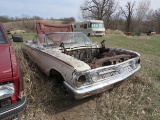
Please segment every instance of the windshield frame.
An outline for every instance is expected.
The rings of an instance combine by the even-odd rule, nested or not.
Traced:
[[[38,37],[38,36],[42,36],[44,37],[39,37],[43,39],[43,40],[41,40],[42,41],[43,41],[43,44],[45,46],[45,47],[54,46],[60,46],[60,45],[63,41],[64,45],[70,45],[79,44],[83,45],[81,44],[86,45],[93,44],[92,42],[84,33],[80,32],[52,32],[54,33],[41,34],[37,34],[37,41],[37,43],[40,44],[42,44],[42,43],[38,42],[39,41],[40,41],[40,40]],[[56,35],[59,37],[63,38],[62,40],[54,41],[52,37],[56,37]],[[65,40],[63,37],[64,35],[66,38]],[[80,40],[78,40],[79,37]],[[50,37],[50,41],[49,39]],[[77,39],[77,42],[76,40]]]

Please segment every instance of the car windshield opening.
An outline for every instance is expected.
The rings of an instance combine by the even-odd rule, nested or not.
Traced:
[[[81,33],[76,33],[72,32],[74,33],[66,32],[56,32],[58,33],[54,33],[46,34],[46,41],[49,46],[52,45],[54,45],[59,46],[61,42],[62,43],[63,42],[65,44],[92,44],[92,42],[90,40],[85,34]]]

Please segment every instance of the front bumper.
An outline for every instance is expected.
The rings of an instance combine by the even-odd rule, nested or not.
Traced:
[[[92,33],[91,36],[104,36],[106,34],[104,33]]]
[[[137,65],[137,68],[130,72],[117,77],[114,77],[110,79],[106,79],[97,83],[95,83],[91,86],[86,87],[81,89],[78,89],[74,88],[68,84],[68,83],[64,81],[64,86],[66,87],[68,91],[72,93],[76,100],[77,99],[81,99],[86,97],[91,96],[95,94],[97,94],[110,89],[114,86],[114,84],[118,83],[124,80],[125,79],[130,76],[141,68],[140,64],[138,67]]]
[[[0,120],[3,119],[4,119],[10,116],[18,114],[20,112],[25,108],[26,104],[26,97],[23,97],[21,100],[14,104],[10,105],[6,107],[0,108]]]

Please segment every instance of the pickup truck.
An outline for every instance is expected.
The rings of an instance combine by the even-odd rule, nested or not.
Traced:
[[[24,95],[23,94],[23,81],[19,65],[16,59],[16,56],[12,47],[10,41],[2,24],[1,22],[0,24],[0,120],[5,119],[12,119],[17,120],[19,116],[19,114],[25,107],[26,103],[26,99]]]

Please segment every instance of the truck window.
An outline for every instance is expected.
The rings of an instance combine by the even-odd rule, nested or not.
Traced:
[[[104,24],[100,23],[92,23],[91,26],[93,28],[103,28],[104,26]]]
[[[83,24],[79,26],[81,27],[79,28],[83,28]]]
[[[7,42],[4,36],[2,29],[0,27],[0,44],[2,44],[7,43]]]

